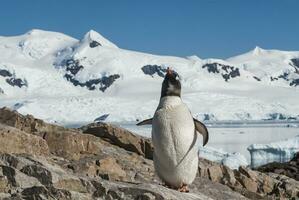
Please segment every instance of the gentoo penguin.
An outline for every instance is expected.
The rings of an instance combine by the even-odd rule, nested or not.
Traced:
[[[204,124],[193,118],[187,106],[182,102],[181,95],[181,84],[177,73],[168,68],[162,85],[161,96],[160,101],[153,118],[145,120],[136,125],[143,125],[152,124],[152,140],[154,148],[154,166],[157,174],[165,184],[167,186],[173,189],[176,189],[182,192],[188,192],[187,185],[191,184],[195,179],[198,167],[198,152],[200,143],[196,141],[199,139],[196,132],[202,133],[203,145],[205,145],[208,141],[208,131]]]

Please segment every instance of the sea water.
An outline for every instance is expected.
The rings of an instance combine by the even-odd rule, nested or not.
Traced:
[[[208,129],[209,133],[209,141],[206,146],[221,150],[229,153],[238,152],[245,156],[249,164],[250,162],[250,154],[247,148],[250,144],[267,144],[272,142],[276,142],[287,139],[292,138],[299,134],[299,121],[262,121],[246,122],[242,121],[234,122],[211,122],[205,123]],[[147,137],[151,137],[151,126],[136,126],[134,122],[125,122],[116,124],[131,131],[139,135]]]

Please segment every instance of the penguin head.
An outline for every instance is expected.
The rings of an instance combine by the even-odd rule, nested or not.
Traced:
[[[169,68],[167,68],[166,74],[164,80],[162,84],[161,97],[161,98],[167,96],[176,96],[180,97],[181,95],[181,83],[180,83],[178,74],[171,69]]]

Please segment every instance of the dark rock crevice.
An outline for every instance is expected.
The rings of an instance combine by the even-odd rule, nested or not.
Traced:
[[[107,76],[103,76],[102,78],[95,79],[91,79],[87,81],[83,82],[79,81],[76,77],[76,76],[80,71],[84,69],[84,66],[80,64],[80,60],[68,59],[63,61],[62,62],[62,66],[64,66],[66,71],[64,78],[75,86],[86,87],[90,90],[94,90],[98,87],[99,90],[103,92],[115,82],[115,80],[120,78],[120,74],[115,74]]]
[[[76,75],[78,72],[84,68],[81,64],[80,66],[79,60],[77,60],[69,59],[65,61],[66,69],[66,71],[71,73],[72,75]]]
[[[91,41],[89,44],[90,48],[94,48],[98,46],[102,46],[101,43],[100,43],[96,41]]]
[[[97,79],[91,79],[85,82],[81,82],[79,81],[73,76],[69,74],[65,74],[64,77],[75,86],[87,87],[90,90],[95,90],[97,85],[98,87],[99,85],[99,90],[103,92],[109,87],[111,86],[116,79],[120,78],[120,75],[116,74],[111,75],[109,76],[105,76],[101,78]]]
[[[299,85],[299,79],[295,79],[291,81],[293,82],[290,83],[290,86],[295,86]]]
[[[7,70],[3,69],[0,69],[0,76],[7,77],[11,77],[13,74]]]
[[[299,58],[293,58],[292,60],[291,58],[292,65],[296,67],[298,70],[299,66]]]
[[[253,76],[254,79],[258,81],[261,81],[261,79],[255,76]]]
[[[292,60],[291,58],[291,63],[289,64],[293,67],[294,67],[295,72],[294,70],[294,72],[297,74],[299,74],[299,58],[293,58]],[[294,78],[294,80],[293,78],[289,84],[291,86],[295,86],[295,87],[299,85],[299,78]]]
[[[158,65],[146,65],[141,68],[144,74],[152,76],[155,74],[156,74],[161,77],[164,77],[166,72],[166,69],[165,69]]]
[[[24,87],[28,87],[28,83],[26,79],[17,78],[15,74],[10,72],[9,70],[4,69],[0,69],[0,76],[4,77],[8,77],[5,80],[8,84],[12,86],[16,86],[20,88],[24,86]],[[1,87],[0,89],[0,94],[1,92]]]
[[[239,68],[232,66],[222,64],[214,62],[215,63],[208,63],[202,66],[203,70],[205,68],[207,69],[209,73],[213,73],[217,74],[221,73],[221,74],[223,78],[226,82],[230,79],[240,76],[240,73]]]
[[[13,78],[7,78],[6,81],[9,85],[14,86],[18,86],[16,87],[22,88],[24,85],[24,87],[28,87],[28,83],[26,79],[22,80],[24,79],[17,78],[11,77]]]
[[[164,78],[164,77],[166,73],[167,69],[161,66],[157,65],[146,65],[141,68],[141,70],[142,70],[144,74],[149,75],[153,77],[156,74],[161,77]],[[173,70],[173,74],[174,72],[178,77],[178,73],[177,72]]]

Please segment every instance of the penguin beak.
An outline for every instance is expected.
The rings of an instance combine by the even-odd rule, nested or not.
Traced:
[[[169,66],[166,71],[167,76],[168,75],[170,75],[174,72],[173,71]]]

